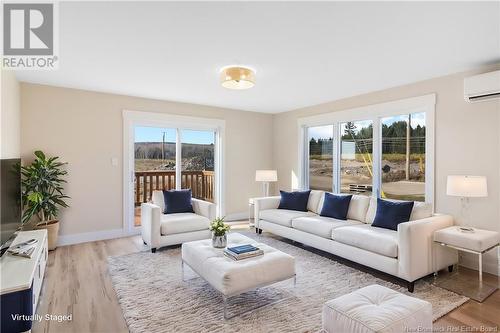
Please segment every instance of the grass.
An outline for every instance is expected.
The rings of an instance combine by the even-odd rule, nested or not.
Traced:
[[[166,164],[170,162],[175,164],[175,160],[171,160],[151,159],[135,159],[135,171],[139,172],[146,171],[154,170],[161,166]]]

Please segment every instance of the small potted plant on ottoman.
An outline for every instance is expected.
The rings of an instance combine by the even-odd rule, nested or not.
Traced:
[[[217,218],[213,220],[210,226],[210,230],[212,231],[212,244],[214,248],[225,248],[227,245],[227,232],[229,231],[230,227],[230,226],[224,223],[224,217],[220,218]]]

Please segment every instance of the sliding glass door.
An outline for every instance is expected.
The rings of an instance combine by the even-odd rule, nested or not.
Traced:
[[[216,213],[219,217],[224,215],[223,166],[223,147],[225,123],[223,120],[189,117],[167,114],[132,111],[124,110],[123,114],[124,128],[123,136],[124,140],[124,162],[123,166],[124,194],[123,200],[124,212],[123,228],[130,234],[134,234],[140,231],[141,221],[141,204],[151,202],[154,190],[191,189],[193,197],[216,203]]]
[[[216,132],[212,131],[181,130],[181,189],[191,189],[193,197],[212,202],[214,201],[215,183],[216,182],[214,169],[215,163],[215,146]]]
[[[151,201],[153,190],[164,189],[168,190],[176,188],[175,176],[176,174],[176,128],[168,128],[144,126],[136,126],[134,130],[134,226],[140,226],[141,207],[141,203],[147,202]]]

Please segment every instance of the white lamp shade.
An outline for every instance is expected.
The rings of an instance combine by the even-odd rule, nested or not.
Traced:
[[[447,177],[447,195],[451,196],[468,197],[488,197],[487,188],[487,178],[483,176],[451,175]]]
[[[275,170],[256,170],[255,180],[261,182],[276,182],[277,180],[277,171]]]

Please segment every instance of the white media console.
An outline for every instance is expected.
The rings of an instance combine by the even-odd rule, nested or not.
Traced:
[[[0,259],[0,301],[2,305],[1,310],[1,332],[22,332],[31,330],[32,321],[28,319],[37,312],[36,311],[45,271],[48,255],[47,230],[33,230],[27,231],[19,232],[11,246],[21,243],[30,239],[38,239],[37,246],[31,258],[25,258],[5,253]],[[16,314],[26,317],[15,317]]]

